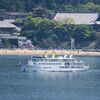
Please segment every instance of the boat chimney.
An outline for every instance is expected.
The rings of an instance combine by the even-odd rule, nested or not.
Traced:
[[[52,52],[52,58],[55,59],[55,52]]]

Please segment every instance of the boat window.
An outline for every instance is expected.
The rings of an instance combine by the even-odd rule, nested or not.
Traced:
[[[39,61],[39,59],[36,60]]]
[[[69,65],[69,63],[65,63],[65,65]]]
[[[59,68],[66,68],[64,66],[60,66]]]
[[[71,66],[71,68],[75,68],[75,66]]]
[[[31,61],[36,61],[36,59],[34,59]]]
[[[53,59],[53,61],[57,61],[57,59]]]
[[[43,61],[43,59],[39,59],[39,61]]]
[[[67,66],[65,66],[65,68],[70,68]]]

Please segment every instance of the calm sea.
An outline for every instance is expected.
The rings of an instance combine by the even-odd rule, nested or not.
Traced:
[[[100,100],[100,57],[77,57],[77,59],[81,59],[90,65],[90,70],[85,72],[44,72],[35,72],[31,73],[25,72],[21,72],[19,64],[20,60],[23,64],[26,64],[27,63],[27,59],[29,59],[29,56],[0,56],[0,100]]]

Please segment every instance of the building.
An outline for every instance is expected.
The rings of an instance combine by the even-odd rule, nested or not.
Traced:
[[[16,36],[12,34],[0,34],[0,48],[8,48],[6,47],[11,48],[23,48],[34,49],[34,45],[33,47],[31,40],[27,40],[27,38],[22,36]],[[6,43],[9,45],[4,44]]]
[[[0,33],[8,34],[12,34],[17,33],[19,34],[21,30],[20,28],[13,24],[14,20],[0,20]]]
[[[34,49],[34,45],[33,45],[31,40],[27,40],[27,38],[25,37],[20,37],[19,35],[18,40],[18,44],[19,48],[23,48]]]
[[[86,24],[86,25],[92,25],[92,24],[95,24],[95,22],[96,22],[99,16],[99,14],[98,13],[57,13],[54,18],[54,20],[58,21],[63,23],[68,23],[68,24],[75,24],[75,25]],[[69,20],[70,20],[70,21]],[[69,21],[69,22],[68,21]]]
[[[33,49],[34,45],[33,47],[31,40],[27,40],[27,38],[25,37],[21,37],[20,34],[21,28],[20,28],[17,26],[13,24],[15,20],[16,19],[18,18],[23,19],[27,17],[28,15],[29,17],[29,13],[19,12],[5,12],[5,10],[0,10],[0,48],[19,48],[17,47],[22,48],[28,48],[32,49],[31,48]]]
[[[0,43],[1,41],[0,48],[9,48],[18,47],[18,36],[16,36],[9,34],[0,34],[0,41],[1,39]]]
[[[44,18],[45,16],[45,9],[40,6],[41,7],[34,8],[33,11],[33,17],[39,17]]]
[[[30,15],[29,13],[25,12],[7,12],[4,10],[0,10],[0,19],[7,19],[5,20],[10,19],[14,20],[18,18],[19,19],[23,19]]]
[[[5,12],[4,15],[4,19],[23,19],[27,17],[28,15],[29,17],[29,13],[21,12]]]

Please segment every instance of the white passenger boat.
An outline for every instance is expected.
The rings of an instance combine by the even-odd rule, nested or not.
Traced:
[[[54,57],[56,56],[54,55],[52,55],[52,57],[35,56],[32,57],[31,60],[28,60],[28,64],[24,66],[21,67],[21,70],[24,71],[30,71],[28,72],[33,71],[44,71],[59,72],[63,72],[78,71],[84,71],[89,69],[89,65],[86,65],[86,63],[80,60],[78,60],[72,57],[72,55],[68,56],[67,55],[63,56]]]

